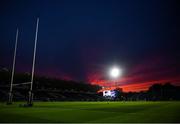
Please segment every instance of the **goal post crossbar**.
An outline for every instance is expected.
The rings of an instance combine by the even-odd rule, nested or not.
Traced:
[[[23,85],[27,84],[31,84],[31,82],[25,82],[25,83],[13,84],[13,86]]]

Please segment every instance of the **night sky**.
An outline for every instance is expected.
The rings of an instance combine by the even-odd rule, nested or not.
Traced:
[[[144,90],[154,83],[172,82],[177,85],[180,85],[180,46],[178,42],[180,42],[180,25],[179,2],[174,0],[88,0],[17,0],[0,0],[0,67],[12,68],[12,63],[15,40],[16,28],[19,27],[19,36],[16,66],[16,72],[31,72],[36,21],[37,17],[40,18],[36,60],[35,73],[37,75],[53,77],[86,82],[87,83],[98,84],[102,86],[114,86],[107,74],[107,70],[113,65],[117,65],[123,69],[123,74],[117,83],[126,91],[135,91]]]

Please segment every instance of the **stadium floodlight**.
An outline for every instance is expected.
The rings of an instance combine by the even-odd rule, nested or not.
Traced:
[[[16,54],[17,48],[18,38],[18,34],[19,32],[17,28],[16,35],[15,47],[14,51],[13,64],[11,76],[10,88],[9,92],[9,96],[7,104],[12,104],[12,100],[13,96],[12,91],[14,79],[14,72],[16,60]]]
[[[39,18],[37,18],[36,30],[35,39],[34,48],[33,61],[32,68],[31,81],[29,94],[28,105],[31,106],[33,105],[33,92],[32,92],[34,77],[34,70],[35,64],[36,54],[36,50],[37,40],[38,32],[39,22]]]
[[[117,78],[122,75],[122,70],[117,67],[113,67],[112,69],[111,67],[110,73],[109,73],[112,78]]]
[[[109,74],[113,81],[115,85],[116,88],[118,85],[117,81],[118,77],[120,77],[122,74],[122,69],[116,66],[115,66],[111,68]]]

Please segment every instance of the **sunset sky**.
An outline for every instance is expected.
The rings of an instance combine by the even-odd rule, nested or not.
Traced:
[[[180,50],[179,46],[180,36],[180,27],[179,4],[178,0],[91,0],[9,0],[0,0],[0,14],[1,18],[0,22],[0,67],[12,68],[13,53],[15,40],[16,28],[19,27],[19,36],[16,66],[16,72],[31,72],[34,40],[36,21],[37,17],[40,18],[38,39],[37,48],[37,54],[35,70],[35,75],[41,75],[63,79],[80,81],[107,87],[112,87],[117,86],[122,87],[124,91],[136,91],[145,90],[151,85],[155,83],[160,83],[171,82],[176,85],[180,85]],[[123,71],[123,75],[115,81],[108,77],[108,69],[114,65],[118,65]]]

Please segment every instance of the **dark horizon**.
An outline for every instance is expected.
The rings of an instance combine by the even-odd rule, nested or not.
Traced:
[[[40,19],[35,70],[35,75],[41,75],[72,80],[87,82],[104,86],[113,86],[107,75],[107,71],[111,66],[116,65],[120,66],[123,70],[123,75],[118,81],[120,87],[139,90],[143,89],[154,83],[172,82],[176,85],[180,85],[180,54],[179,43],[180,37],[179,22],[180,22],[178,13],[179,7],[179,2],[176,0],[173,1],[169,0],[135,1],[131,0],[125,1],[68,1],[37,1],[33,0],[29,1],[17,0],[19,1],[1,1],[0,4],[1,25],[0,34],[1,32],[0,43],[0,66],[10,69],[12,68],[12,63],[16,29],[18,27],[20,32],[19,33],[16,67],[16,72],[31,72],[32,60],[36,20],[38,16]]]

